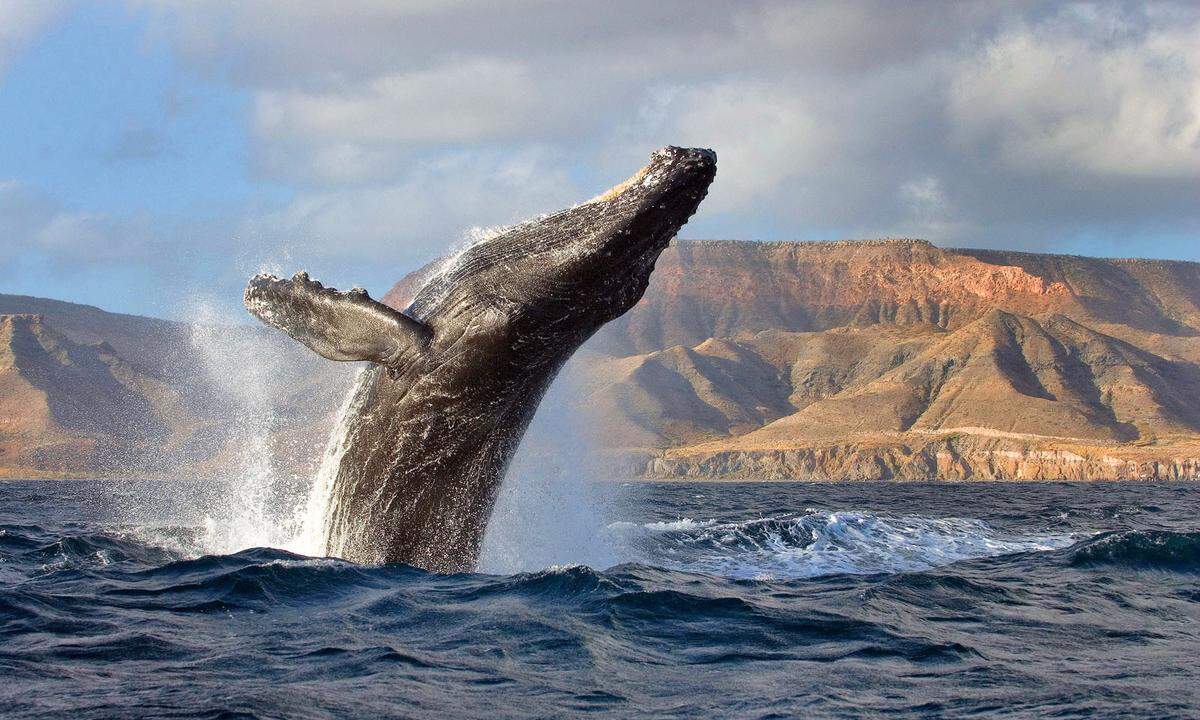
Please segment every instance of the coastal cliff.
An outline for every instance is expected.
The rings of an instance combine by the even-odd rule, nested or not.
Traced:
[[[601,455],[612,460],[613,475],[661,479],[958,480],[1121,480],[1194,478],[1200,475],[1200,264],[940,248],[919,239],[821,243],[676,241],[660,258],[644,298],[631,312],[604,327],[564,369]],[[191,326],[43,299],[0,295],[0,475],[143,474],[157,467],[214,467],[232,451],[222,441],[228,397],[198,354]],[[264,346],[282,371],[270,411],[276,441],[300,473],[312,467],[347,378],[346,367],[322,360],[260,328],[235,328],[254,347]],[[402,309],[435,263],[397,282],[383,300]]]
[[[585,376],[606,446],[627,451],[630,465],[646,478],[796,478],[819,480],[1169,479],[1198,476],[1200,449],[1200,264],[1149,260],[1118,260],[996,251],[942,249],[920,240],[825,243],[683,242],[663,256],[642,304],[604,330],[572,370]]]

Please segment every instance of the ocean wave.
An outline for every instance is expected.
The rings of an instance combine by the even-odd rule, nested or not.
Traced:
[[[437,574],[402,565],[360,565],[263,547],[212,555],[197,516],[157,516],[141,525],[98,507],[77,485],[39,484],[55,500],[26,505],[21,485],[0,485],[0,666],[11,680],[0,688],[0,714],[6,718],[167,716],[176,717],[496,717],[600,717],[883,716],[906,718],[995,715],[999,707],[1015,718],[1075,714],[1110,718],[1197,717],[1195,664],[1200,486],[1180,484],[1097,486],[704,486],[712,501],[694,497],[697,488],[666,484],[643,487],[645,516],[624,515],[591,539],[612,545],[610,567],[568,564],[586,555],[553,554],[558,565],[519,574]],[[6,489],[20,500],[4,511]],[[758,507],[759,518],[733,515]]]
[[[1052,550],[1067,547],[1077,539],[1070,534],[1053,533],[1020,535],[1002,532],[977,519],[878,515],[865,512],[831,512],[813,511],[802,514],[734,522],[684,520],[640,524],[624,522],[610,524],[607,530],[636,555],[637,562],[736,578],[787,579],[839,574],[870,574],[921,571],[963,560],[1034,551]]]
[[[1200,532],[1176,532],[1161,530],[1107,532],[1079,544],[1072,554],[1071,564],[1078,567],[1102,566],[1107,565],[1135,568],[1170,570],[1184,572],[1200,572]]]

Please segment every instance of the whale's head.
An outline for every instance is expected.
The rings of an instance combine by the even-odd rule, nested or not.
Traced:
[[[465,317],[487,315],[518,331],[546,336],[560,332],[586,338],[602,325],[628,311],[642,297],[659,254],[695,212],[716,173],[716,156],[712,150],[665,147],[653,153],[648,164],[623,183],[580,205],[516,225],[463,251],[439,277],[419,294],[408,313],[437,326],[446,317],[461,322]]]

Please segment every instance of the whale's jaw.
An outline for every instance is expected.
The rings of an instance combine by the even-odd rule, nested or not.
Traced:
[[[596,329],[630,309],[642,297],[658,255],[697,209],[715,175],[716,159],[712,151],[669,147],[653,153],[648,165],[622,184],[578,206],[519,225],[467,250],[422,289],[404,314],[384,307],[357,290],[342,294],[299,274],[289,282],[260,275],[246,289],[247,308],[265,322],[280,328],[329,359],[375,362],[358,384],[342,437],[333,440],[346,449],[339,461],[326,525],[327,553],[360,562],[402,562],[441,572],[473,571],[502,477],[541,399],[561,366]]]

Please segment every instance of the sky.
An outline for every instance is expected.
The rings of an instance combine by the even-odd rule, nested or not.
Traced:
[[[986,2],[611,0],[601,3],[521,0],[159,1],[0,0],[0,291],[84,302],[111,310],[185,319],[199,297],[237,318],[246,278],[262,269],[289,274],[301,268],[336,287],[364,286],[377,298],[404,274],[490,228],[584,201],[635,172],[655,148],[668,144],[715,148],[718,179],[681,237],[762,240],[922,237],[941,245],[1200,260],[1200,2]]]

